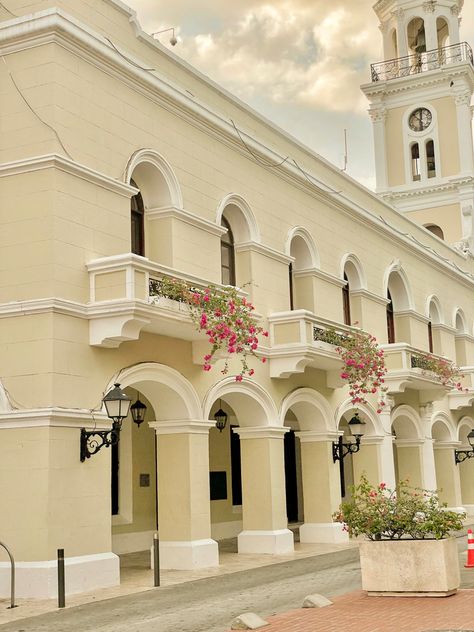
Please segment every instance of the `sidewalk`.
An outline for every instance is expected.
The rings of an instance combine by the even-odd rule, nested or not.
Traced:
[[[293,610],[287,613],[265,618],[271,625],[261,628],[262,632],[443,632],[474,631],[474,590],[460,590],[457,594],[446,598],[435,598],[369,597],[362,591],[353,592],[333,599],[333,605],[322,608]]]

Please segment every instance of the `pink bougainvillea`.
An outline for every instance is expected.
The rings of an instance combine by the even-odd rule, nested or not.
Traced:
[[[249,367],[247,359],[249,355],[256,357],[261,337],[268,337],[268,332],[259,326],[254,314],[254,306],[244,297],[240,296],[236,288],[231,286],[226,286],[221,288],[207,287],[203,289],[190,287],[183,281],[170,278],[161,278],[156,285],[156,291],[158,295],[167,297],[188,305],[191,317],[198,330],[204,332],[211,347],[209,353],[204,356],[203,371],[210,371],[212,367],[212,360],[217,352],[222,352],[225,357],[224,366],[221,372],[226,375],[229,370],[229,356],[234,355],[239,356],[241,363],[241,370],[235,379],[240,382],[244,376],[254,376],[254,369]],[[261,358],[261,362],[266,362],[266,358]]]
[[[370,394],[378,397],[378,413],[385,406],[384,395],[386,388],[384,384],[387,371],[385,364],[384,351],[378,347],[376,338],[360,330],[355,330],[344,335],[343,339],[336,349],[344,364],[340,377],[348,383],[351,402],[355,405],[367,403],[367,396]]]
[[[420,354],[411,355],[411,364],[412,368],[420,368],[423,373],[428,372],[434,373],[439,379],[443,386],[460,391],[468,391],[463,386],[461,382],[464,376],[459,368],[452,362],[445,358],[432,356],[431,354]]]

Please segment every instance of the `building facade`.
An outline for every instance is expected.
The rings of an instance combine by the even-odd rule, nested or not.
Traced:
[[[20,596],[52,597],[56,589],[56,549],[65,548],[69,593],[119,583],[119,554],[148,549],[159,526],[162,567],[186,570],[219,564],[218,540],[238,536],[238,553],[284,554],[294,548],[289,522],[298,522],[301,542],[342,542],[346,534],[331,519],[349,485],[365,472],[372,482],[408,479],[415,486],[438,489],[450,507],[473,508],[474,459],[456,465],[453,450],[467,444],[467,435],[474,426],[474,266],[472,252],[473,157],[470,100],[474,85],[474,69],[468,46],[460,44],[457,25],[462,1],[380,0],[375,7],[383,25],[386,61],[397,58],[396,71],[374,69],[373,82],[364,86],[374,123],[378,195],[369,191],[196,71],[141,30],[134,13],[118,0],[9,0],[0,11],[0,155],[1,272],[0,281],[0,539],[12,548],[18,563],[18,592]],[[247,294],[269,332],[252,377],[235,381],[240,365],[232,359],[230,375],[222,375],[222,358],[207,372],[201,366],[209,343],[193,325],[186,306],[159,293],[160,279],[177,278],[196,288],[234,284]],[[358,453],[334,462],[334,443],[351,440],[348,422],[357,411],[340,376],[341,358],[320,333],[332,329],[349,335],[355,324],[375,336],[386,352],[388,395],[380,414],[375,401],[357,408],[367,427]],[[124,420],[118,448],[105,448],[81,462],[81,431],[111,429],[101,400],[115,383],[147,407],[144,424]],[[425,357],[444,357],[463,368],[463,391],[452,390],[422,364]],[[9,568],[0,560],[0,594],[9,594]],[[214,426],[218,409],[228,416],[222,432]],[[434,44],[439,58],[430,62],[426,52]],[[463,52],[450,56],[444,50],[453,45]],[[432,42],[435,22],[443,39]],[[409,58],[408,73],[399,71]]]

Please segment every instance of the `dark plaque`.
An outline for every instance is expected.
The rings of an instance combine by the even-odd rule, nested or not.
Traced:
[[[227,490],[226,471],[218,471],[216,472],[210,472],[210,500],[223,500],[227,499]]]
[[[140,487],[150,487],[150,474],[145,473],[141,473],[139,477],[140,485]]]

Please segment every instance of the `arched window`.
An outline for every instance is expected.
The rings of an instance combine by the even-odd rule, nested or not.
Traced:
[[[139,192],[131,198],[131,252],[138,255],[144,256],[145,254],[144,217],[144,208],[143,199],[141,193]],[[131,180],[131,185],[138,189],[138,187],[134,181],[135,180]]]
[[[442,229],[438,225],[430,224],[423,226],[429,231],[438,237],[444,240],[444,234]]]
[[[346,273],[344,273],[344,278],[345,284],[342,289],[343,303],[343,315],[345,325],[351,325],[350,298],[350,292],[349,281]]]
[[[429,352],[432,353],[433,353],[433,348],[434,350],[433,343],[432,324],[431,319],[428,323],[428,340]]]
[[[438,44],[438,48],[441,49],[449,45],[449,27],[446,19],[442,17],[438,17],[436,22],[437,30]],[[443,53],[439,50],[439,54]]]
[[[293,264],[291,261],[289,264],[289,292],[290,306],[290,310],[294,310],[294,293],[293,272]]]
[[[387,335],[388,343],[391,344],[395,343],[395,330],[394,315],[394,311],[392,299],[390,292],[387,289],[387,297],[388,301],[386,309],[387,327]]]
[[[413,181],[420,181],[421,179],[420,159],[419,144],[414,142],[411,146],[411,157],[412,173],[412,177]]]
[[[433,140],[427,140],[425,147],[426,151],[427,169],[428,178],[436,177],[436,164],[435,159],[434,144]]]
[[[221,223],[223,227],[227,229],[227,231],[221,238],[221,270],[222,284],[236,286],[235,265],[234,238],[229,222],[223,216]]]

